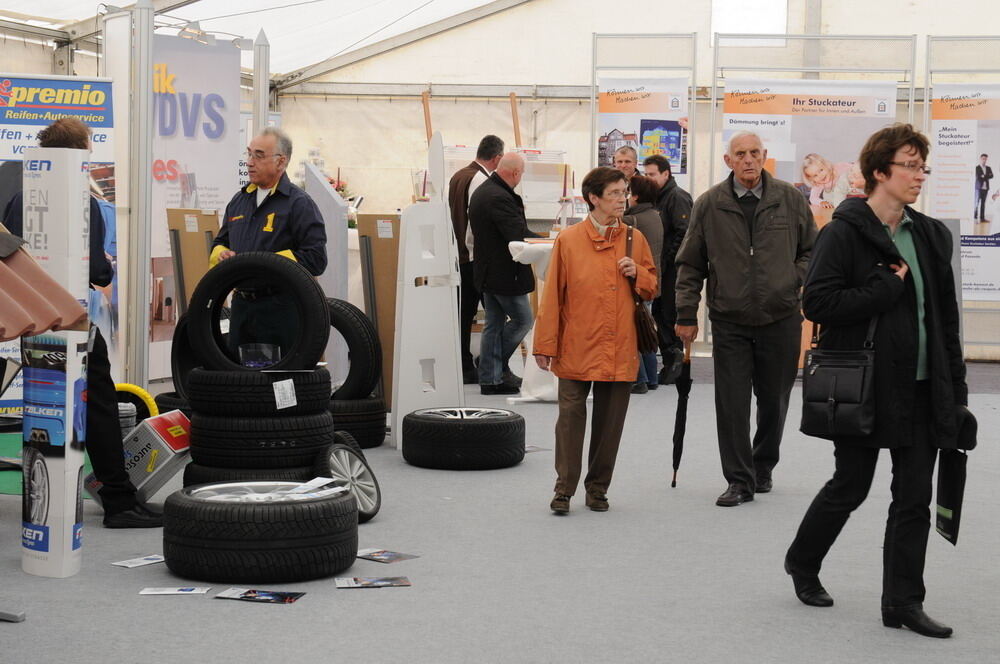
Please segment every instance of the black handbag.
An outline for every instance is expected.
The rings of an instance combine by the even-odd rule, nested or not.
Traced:
[[[658,337],[655,322],[635,288],[635,278],[628,278],[635,307],[634,312],[634,317],[637,336],[637,348],[640,353],[653,353],[659,348]],[[627,225],[626,238],[626,256],[631,257],[633,237],[633,229],[632,225]]]
[[[873,342],[878,316],[874,316],[869,323],[863,349],[857,350],[826,350],[818,348],[818,328],[814,322],[810,349],[806,353],[805,365],[803,371],[803,407],[800,431],[811,436],[830,439],[871,435],[875,426],[874,363],[875,351]]]

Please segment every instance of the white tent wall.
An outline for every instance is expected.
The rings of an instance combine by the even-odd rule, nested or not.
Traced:
[[[17,35],[8,35],[0,33],[0,72],[13,73],[46,74],[53,73],[53,50],[50,44],[25,39]]]

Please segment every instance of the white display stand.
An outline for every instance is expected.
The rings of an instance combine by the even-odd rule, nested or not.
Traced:
[[[326,233],[327,268],[317,279],[327,297],[348,301],[348,231],[347,222],[348,204],[330,184],[327,178],[314,163],[305,162],[305,191],[318,206],[324,222]],[[348,375],[349,367],[348,350],[344,337],[332,330],[324,355],[334,385],[342,384]]]
[[[558,402],[558,378],[550,371],[545,371],[539,368],[533,358],[533,338],[535,329],[534,325],[525,337],[528,355],[524,368],[523,379],[519,396],[506,399],[509,404],[527,402]],[[508,244],[511,255],[516,262],[532,265],[536,279],[536,291],[541,299],[544,287],[544,281],[553,249],[553,243],[532,243],[520,241],[513,241]]]
[[[85,434],[85,403],[88,324],[84,320],[81,331],[51,332],[22,339],[23,353],[29,359],[24,368],[24,402],[23,435],[26,442],[23,449],[24,473],[30,487],[22,528],[22,570],[33,575],[60,578],[72,577],[80,570],[82,558],[82,510],[80,500]],[[23,183],[24,238],[34,259],[58,284],[85,305],[89,288],[89,151],[60,148],[31,148],[25,149]]]
[[[440,195],[431,200],[406,207],[401,216],[395,323],[392,414],[391,419],[390,445],[401,449],[401,427],[404,415],[421,408],[464,406],[457,302],[460,277],[458,266],[458,250],[446,203]],[[443,148],[439,134],[434,134],[429,151],[429,172],[434,192],[444,192]]]

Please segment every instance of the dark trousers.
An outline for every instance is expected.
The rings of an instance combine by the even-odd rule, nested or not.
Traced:
[[[884,538],[882,607],[898,608],[922,604],[925,596],[923,574],[930,523],[930,505],[932,494],[932,478],[937,452],[931,439],[931,406],[926,380],[919,384],[912,419],[911,446],[890,449],[892,465],[891,501]],[[835,449],[835,470],[833,476],[818,493],[806,513],[786,557],[789,571],[806,576],[818,575],[825,557],[851,514],[866,498],[874,475],[879,449],[836,444]]]
[[[136,488],[131,482],[125,466],[116,392],[112,378],[107,346],[99,329],[94,327],[95,334],[93,348],[89,353],[87,369],[87,414],[86,448],[96,477],[102,484],[99,493],[106,513],[111,514],[131,509],[136,503]]]
[[[717,320],[712,320],[712,331],[717,429],[722,469],[726,482],[743,484],[751,491],[755,490],[757,478],[769,478],[779,459],[779,450],[791,391],[796,377],[800,352],[801,315],[796,314],[762,326],[748,326]],[[750,427],[751,390],[756,399],[757,411],[756,431],[751,444]]]
[[[555,467],[557,474],[555,493],[574,496],[582,470],[582,457],[587,418],[586,401],[592,385],[594,393],[590,446],[588,452],[588,471],[584,481],[585,490],[589,493],[606,493],[611,481],[630,397],[631,382],[599,382],[581,381],[559,378],[559,413],[555,429],[556,446],[555,453]]]
[[[987,189],[977,189],[977,203],[978,209],[974,211],[974,219],[978,219],[980,221],[985,221],[985,208],[987,197],[989,190]]]
[[[481,294],[475,287],[473,275],[473,262],[460,264],[460,271],[461,283],[459,297],[460,335],[462,366],[464,372],[470,372],[474,367],[471,349],[471,328],[476,316],[481,300]]]

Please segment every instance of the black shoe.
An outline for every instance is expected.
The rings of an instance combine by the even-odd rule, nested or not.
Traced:
[[[103,521],[104,527],[111,528],[151,528],[162,527],[163,523],[162,514],[154,511],[141,504],[137,504],[131,509],[110,514],[105,514]]]
[[[758,477],[756,480],[755,493],[769,493],[773,487],[773,483],[771,478]]]
[[[753,501],[754,495],[745,485],[738,483],[732,483],[726,491],[717,498],[716,505],[726,507],[738,506],[743,503]]]
[[[520,388],[523,382],[523,379],[512,373],[509,369],[505,369],[502,375],[501,379],[503,384],[513,385]]]
[[[647,387],[650,391],[658,389],[659,385],[658,383],[647,383]]]
[[[820,582],[817,576],[805,576],[796,574],[790,571],[788,564],[786,559],[785,566],[785,571],[791,576],[795,590],[795,594],[802,603],[808,606],[819,607],[831,607],[834,603],[833,599],[824,588]]]
[[[508,395],[519,394],[520,388],[511,384],[502,383],[495,385],[480,385],[481,391],[481,395]]]
[[[632,384],[631,390],[631,394],[646,394],[649,390],[649,388],[645,382],[637,382]]]
[[[882,608],[882,619],[885,626],[893,628],[907,627],[911,630],[922,635],[935,638],[949,638],[953,632],[952,628],[941,624],[929,617],[923,610],[921,604],[909,607],[897,608]]]

